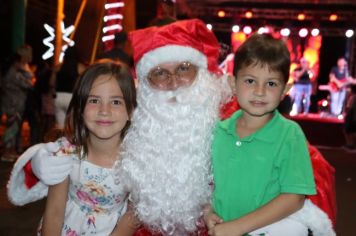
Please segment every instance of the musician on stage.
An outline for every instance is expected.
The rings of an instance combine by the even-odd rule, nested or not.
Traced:
[[[293,101],[292,114],[294,115],[299,114],[302,112],[307,115],[309,112],[310,105],[311,101],[312,89],[312,84],[313,74],[309,66],[309,62],[305,59],[307,58],[302,57],[300,60],[300,64],[293,72],[294,79],[294,83],[292,91],[292,95],[294,102]]]
[[[335,116],[341,115],[343,111],[343,107],[346,96],[346,91],[347,93],[346,87],[351,84],[356,84],[356,79],[353,79],[349,74],[346,58],[340,57],[337,61],[337,66],[332,67],[332,68],[329,75],[329,80],[331,100],[331,114]]]

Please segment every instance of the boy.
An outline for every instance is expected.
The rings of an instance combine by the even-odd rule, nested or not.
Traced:
[[[312,195],[316,193],[312,169],[305,136],[300,128],[295,122],[285,119],[276,109],[288,89],[286,85],[289,77],[290,59],[289,52],[283,41],[275,39],[269,35],[256,34],[251,36],[236,52],[234,64],[234,74],[236,78],[236,85],[235,92],[241,109],[233,114],[229,119],[219,122],[215,130],[212,151],[212,160],[214,181],[213,208],[207,207],[204,213],[204,218],[209,229],[209,235],[243,235],[248,233],[252,235],[308,235],[308,228],[299,222],[287,217],[302,208],[304,204],[305,195]]]

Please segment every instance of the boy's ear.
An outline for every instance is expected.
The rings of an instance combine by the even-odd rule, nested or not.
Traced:
[[[231,75],[228,75],[227,78],[228,78],[228,82],[230,86],[232,92],[235,93],[236,80],[235,76]]]

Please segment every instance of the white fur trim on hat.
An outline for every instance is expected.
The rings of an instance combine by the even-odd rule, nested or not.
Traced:
[[[145,77],[151,69],[160,64],[164,63],[179,62],[188,61],[197,66],[206,69],[208,66],[207,57],[203,53],[196,49],[191,47],[176,45],[167,45],[155,49],[144,54],[137,64],[136,69],[137,76],[140,80]]]
[[[8,197],[11,203],[15,205],[21,206],[26,204],[32,202],[39,200],[43,198],[47,195],[48,190],[48,186],[45,185],[40,181],[34,185],[30,190],[25,185],[24,181],[25,177],[23,168],[29,160],[30,161],[37,151],[42,148],[44,144],[37,144],[26,150],[19,158],[15,164],[11,173],[9,181],[7,187],[7,191]]]

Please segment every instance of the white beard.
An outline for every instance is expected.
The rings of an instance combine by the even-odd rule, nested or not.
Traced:
[[[122,161],[117,164],[115,172],[118,181],[124,184],[131,193],[130,199],[133,201],[137,215],[141,221],[153,231],[158,231],[166,235],[185,235],[196,230],[196,224],[202,210],[202,206],[210,201],[211,191],[209,184],[211,180],[210,159],[211,141],[213,128],[218,119],[219,107],[222,97],[222,93],[225,89],[223,83],[205,70],[200,70],[196,80],[192,86],[172,92],[152,90],[144,81],[138,88],[138,106],[133,115],[132,124],[123,142],[121,155]],[[176,102],[166,102],[172,99]]]

